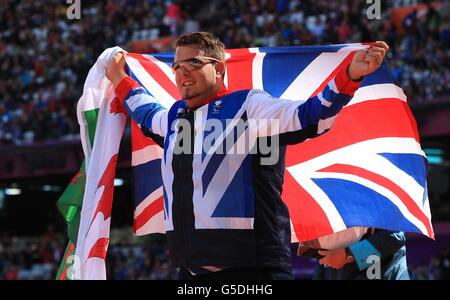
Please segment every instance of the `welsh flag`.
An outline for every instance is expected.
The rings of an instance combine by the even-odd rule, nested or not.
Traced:
[[[118,47],[106,50],[101,54],[96,63],[90,70],[84,86],[83,94],[79,100],[77,108],[77,115],[80,126],[81,141],[85,158],[79,171],[72,180],[58,201],[57,205],[68,226],[68,235],[69,241],[57,275],[57,279],[106,279],[105,259],[109,240],[110,225],[116,163],[121,139],[126,123],[126,117],[112,108],[111,104],[115,96],[112,84],[105,76],[105,68],[112,57],[118,52],[123,50]]]

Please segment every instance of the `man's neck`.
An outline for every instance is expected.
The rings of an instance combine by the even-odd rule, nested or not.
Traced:
[[[222,83],[221,85],[214,89],[214,91],[204,99],[197,101],[186,101],[187,105],[188,105],[189,109],[194,110],[218,98],[227,94],[228,94],[228,91],[225,85]]]

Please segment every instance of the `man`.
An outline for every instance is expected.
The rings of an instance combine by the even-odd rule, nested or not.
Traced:
[[[261,90],[245,90],[229,93],[223,83],[225,71],[224,44],[210,33],[196,32],[183,35],[177,39],[173,66],[177,87],[183,100],[176,102],[168,111],[124,72],[125,61],[122,54],[116,54],[107,70],[107,76],[114,85],[116,94],[130,116],[139,124],[141,128],[164,148],[162,167],[165,207],[165,215],[168,244],[173,264],[180,267],[180,279],[292,279],[292,268],[290,248],[291,231],[288,209],[281,199],[284,168],[285,145],[300,142],[328,131],[336,115],[349,101],[358,87],[362,77],[376,70],[381,64],[388,49],[384,42],[378,42],[367,51],[360,51],[355,54],[350,65],[337,75],[320,94],[307,101],[292,101],[275,99]],[[261,141],[267,137],[279,157],[271,165],[261,163],[268,153],[264,152]],[[241,147],[244,141],[249,142],[244,153],[233,153],[225,142],[230,140]],[[234,136],[238,122],[254,125],[244,126],[244,131]],[[211,137],[214,132],[213,127],[222,127],[221,135]],[[273,120],[277,123],[274,127],[266,120]],[[212,147],[203,147],[209,143]]]
[[[376,279],[393,280],[408,280],[409,276],[406,257],[406,239],[403,232],[395,232],[379,229],[370,229],[362,238],[361,240],[352,244],[347,247],[330,250],[326,250],[318,251],[319,255],[324,256],[320,259],[312,279],[341,280],[355,279],[358,280]]]

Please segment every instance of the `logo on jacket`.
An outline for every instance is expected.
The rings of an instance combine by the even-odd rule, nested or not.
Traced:
[[[212,109],[212,113],[214,114],[218,114],[220,112],[219,108],[220,109],[222,102],[222,100],[220,99],[215,101]]]

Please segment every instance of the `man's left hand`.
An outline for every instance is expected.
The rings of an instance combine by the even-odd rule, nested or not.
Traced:
[[[319,260],[319,264],[328,266],[329,267],[336,269],[340,269],[341,268],[347,263],[345,249],[343,248],[339,248],[341,249],[329,250],[320,250],[317,252],[321,255],[325,257]]]
[[[382,63],[386,54],[389,50],[389,46],[383,41],[378,41],[367,50],[363,50],[357,51],[353,57],[352,61],[347,70],[350,79],[358,81],[364,76],[378,69]]]

